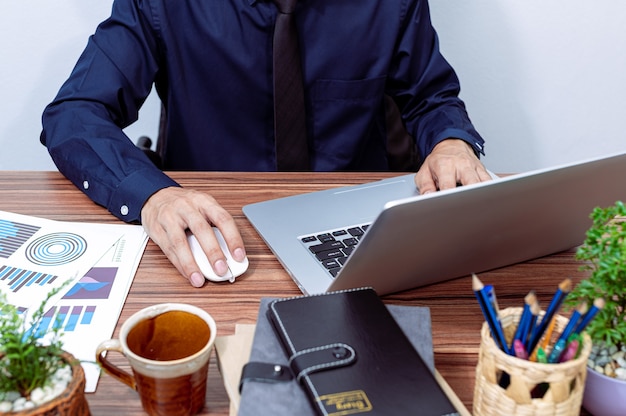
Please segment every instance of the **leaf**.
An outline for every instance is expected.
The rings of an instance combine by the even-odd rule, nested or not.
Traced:
[[[49,377],[59,368],[64,365],[60,357],[63,352],[61,339],[62,329],[55,325],[43,334],[38,334],[34,331],[25,331],[24,316],[18,313],[17,309],[6,302],[6,298],[0,292],[0,353],[5,355],[0,361],[0,391],[18,391],[24,396],[28,396],[33,389],[44,386]],[[72,281],[67,282],[51,291],[33,314],[32,328],[37,328],[45,315],[46,303]],[[37,339],[38,335],[45,336],[50,335],[50,344],[45,346],[40,345]]]
[[[594,341],[604,341],[609,345],[623,344],[626,340],[626,323],[623,315],[626,307],[626,205],[621,201],[616,201],[614,205],[605,208],[597,207],[593,209],[590,215],[592,224],[586,233],[584,243],[576,249],[575,258],[583,262],[579,269],[590,274],[575,287],[566,299],[566,304],[572,306],[584,300],[591,305],[596,298],[603,297],[606,302],[605,308],[597,315],[586,329]]]

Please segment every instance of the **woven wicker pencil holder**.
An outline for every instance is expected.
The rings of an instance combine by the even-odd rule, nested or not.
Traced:
[[[476,373],[473,407],[474,416],[494,415],[551,415],[555,416],[578,415],[580,412],[586,376],[586,365],[592,344],[588,334],[583,334],[583,345],[578,358],[563,363],[553,364],[540,363],[514,357],[503,352],[494,342],[488,324],[484,323],[481,332],[481,342]],[[510,308],[499,311],[506,339],[510,343],[520,318],[522,308]],[[562,316],[557,316],[550,346],[567,324],[568,319]]]

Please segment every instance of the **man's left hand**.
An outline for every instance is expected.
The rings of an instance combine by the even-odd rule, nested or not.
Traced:
[[[424,194],[441,190],[453,188],[459,185],[465,185],[490,180],[492,178],[478,158],[469,144],[462,140],[458,139],[447,139],[437,144],[426,158],[421,167],[415,176],[415,182],[420,194]]]

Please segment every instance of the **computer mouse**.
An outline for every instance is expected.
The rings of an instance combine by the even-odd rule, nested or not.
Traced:
[[[217,239],[217,240],[226,258],[229,271],[223,276],[219,276],[214,272],[208,259],[195,236],[191,233],[187,231],[187,236],[188,242],[195,260],[205,278],[208,280],[216,282],[227,281],[234,282],[236,278],[245,272],[250,264],[247,257],[241,262],[234,260],[221,233],[217,227],[212,227]]]

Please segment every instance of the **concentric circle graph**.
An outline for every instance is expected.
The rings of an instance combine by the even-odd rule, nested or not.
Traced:
[[[28,245],[26,249],[26,256],[29,261],[35,264],[43,266],[57,266],[69,263],[77,259],[83,255],[87,247],[87,243],[85,239],[79,235],[71,233],[61,232],[48,234],[40,237]]]

